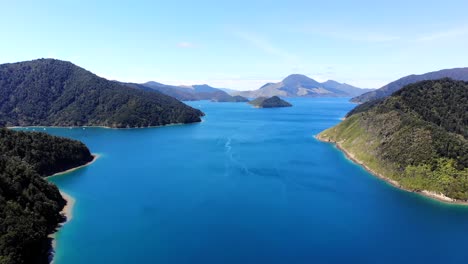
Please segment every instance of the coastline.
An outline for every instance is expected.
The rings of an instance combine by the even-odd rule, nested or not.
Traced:
[[[54,258],[57,247],[57,244],[56,235],[59,229],[66,224],[72,220],[73,214],[72,215],[74,205],[76,201],[73,197],[66,193],[62,191],[60,191],[60,193],[66,202],[66,204],[60,213],[65,217],[65,221],[59,224],[57,227],[56,231],[48,236],[51,242],[51,246],[49,258],[50,258],[50,263],[53,264],[54,262]]]
[[[322,142],[334,144],[339,150],[343,152],[348,159],[357,164],[361,166],[367,171],[374,176],[386,182],[394,187],[408,192],[415,193],[430,199],[447,204],[462,205],[468,205],[468,201],[462,201],[451,198],[446,196],[442,193],[437,193],[433,191],[424,190],[418,191],[409,189],[404,187],[397,181],[389,178],[373,170],[361,161],[356,158],[353,153],[349,152],[341,146],[340,142],[335,142],[328,139],[323,138],[318,134],[313,137]]]
[[[65,171],[55,173],[55,174],[45,177],[46,179],[50,179],[50,178],[62,175],[67,174],[74,171],[78,170],[84,167],[88,166],[92,164],[98,159],[101,157],[101,154],[95,153],[92,154],[93,158],[93,159],[87,163],[79,166],[77,167],[72,168]]]
[[[60,212],[65,218],[64,222],[59,223],[56,229],[53,233],[49,234],[48,238],[50,239],[51,246],[49,256],[51,264],[55,263],[54,262],[54,258],[57,247],[56,235],[60,228],[72,220],[73,216],[73,209],[76,202],[75,198],[68,194],[60,190],[61,195],[66,202],[65,206]],[[58,176],[64,175],[90,165],[94,163],[102,155],[98,154],[92,154],[93,160],[83,165],[60,172],[53,174],[44,178],[48,179]]]
[[[119,127],[97,126],[9,126],[5,128],[10,129],[30,129],[28,128],[37,129],[41,129],[46,130],[47,128],[78,129],[83,128],[81,129],[91,128],[112,129],[118,130],[125,129],[129,130],[132,129],[136,129],[157,128],[184,125],[195,124],[203,122],[203,119],[200,118],[200,121],[188,123],[172,123],[164,125],[153,126],[141,127]],[[37,131],[35,132],[39,132],[41,131]]]
[[[67,202],[67,203],[64,207],[61,212],[66,217],[66,221],[62,223],[62,225],[71,221],[73,217],[73,213],[72,215],[74,205],[75,205],[76,200],[73,197],[66,193],[62,191],[60,191],[60,192],[62,196]]]

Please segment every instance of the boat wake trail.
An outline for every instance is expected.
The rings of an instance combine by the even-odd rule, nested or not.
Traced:
[[[225,146],[225,153],[227,157],[226,162],[226,170],[225,172],[226,176],[230,174],[229,171],[233,168],[237,168],[241,170],[244,174],[255,176],[256,174],[248,169],[245,165],[234,157],[232,149],[232,137],[228,138],[224,146]]]

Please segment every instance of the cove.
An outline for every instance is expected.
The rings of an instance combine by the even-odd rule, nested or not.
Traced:
[[[348,159],[332,145],[317,141],[313,136],[323,130],[336,124],[354,105],[347,102],[348,98],[300,98],[289,100],[294,106],[289,108],[257,109],[242,103],[189,102],[189,104],[205,112],[204,122],[196,124],[143,129],[61,128],[46,128],[48,133],[80,140],[87,144],[93,153],[100,153],[100,158],[89,166],[51,179],[63,191],[75,198],[72,220],[57,232],[57,249],[54,264],[100,263],[395,263],[464,263],[468,261],[468,207],[446,204],[395,188],[376,178]]]

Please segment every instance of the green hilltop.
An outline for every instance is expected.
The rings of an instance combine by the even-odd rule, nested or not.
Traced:
[[[0,126],[103,126],[119,128],[156,126],[177,123],[185,123],[200,122],[201,111],[190,107],[171,97],[155,91],[146,91],[129,87],[100,77],[69,62],[51,59],[41,59],[30,61],[0,65]]]
[[[377,174],[396,182],[402,187],[414,191],[428,191],[442,194],[451,198],[464,201],[468,200],[468,82],[441,79],[440,80],[424,81],[409,85],[403,88],[387,98],[362,104],[349,113],[346,119],[336,126],[324,131],[317,136],[320,140],[334,142],[352,157]]]

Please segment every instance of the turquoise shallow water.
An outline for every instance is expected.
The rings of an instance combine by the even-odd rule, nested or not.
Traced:
[[[292,108],[256,109],[242,103],[224,103],[196,102],[190,103],[207,113],[203,123],[159,128],[119,130],[91,128],[83,129],[46,129],[49,133],[83,140],[94,153],[100,153],[102,157],[89,167],[51,179],[64,191],[76,198],[72,220],[58,232],[56,264],[93,263],[443,263],[468,263],[468,209],[461,206],[447,205],[396,189],[377,179],[350,161],[332,145],[316,141],[312,136],[339,122],[346,112],[354,106],[345,99],[294,99]]]

